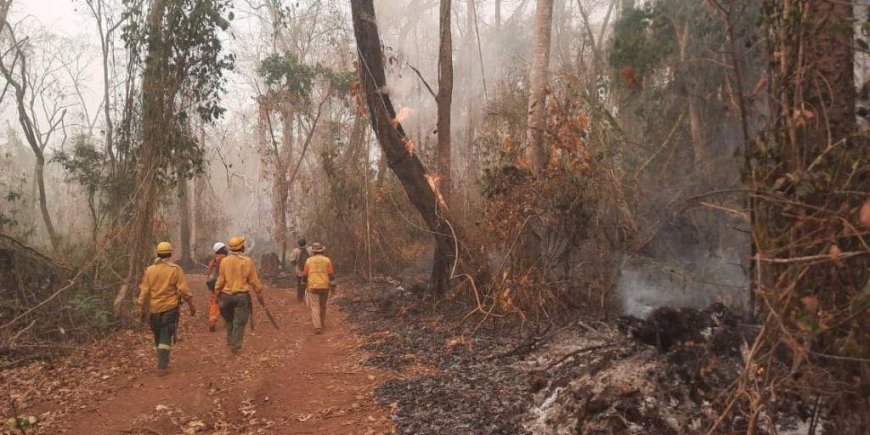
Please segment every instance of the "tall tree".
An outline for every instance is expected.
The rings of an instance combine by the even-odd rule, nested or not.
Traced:
[[[106,140],[105,147],[107,156],[109,157],[110,170],[113,174],[116,169],[116,159],[113,147],[115,129],[112,117],[112,101],[111,96],[112,82],[110,78],[110,67],[111,49],[114,33],[126,20],[122,19],[112,22],[104,0],[85,0],[95,21],[100,37],[100,47],[102,59],[103,107],[105,136]]]
[[[535,172],[544,171],[549,160],[549,149],[545,140],[547,113],[546,101],[550,54],[552,23],[554,0],[538,0],[535,19],[535,23],[532,58],[529,79],[529,89],[526,157],[530,168]]]
[[[440,178],[440,190],[446,199],[450,198],[452,193],[451,136],[451,112],[453,88],[453,66],[451,12],[451,0],[441,0],[440,7],[439,32],[440,36],[439,57],[439,88],[437,96],[437,129],[438,133],[437,156],[437,168]]]
[[[358,65],[360,80],[364,88],[372,127],[377,137],[388,166],[399,179],[411,202],[420,214],[435,238],[436,248],[431,277],[431,284],[435,292],[444,292],[449,286],[450,272],[456,258],[457,241],[455,235],[460,229],[446,221],[447,207],[435,183],[409,145],[409,141],[400,123],[396,121],[396,114],[389,95],[384,68],[384,57],[372,0],[355,0],[351,2],[355,35],[359,56]]]
[[[219,30],[227,30],[233,12],[226,13],[230,0],[152,0],[145,20],[141,21],[142,6],[130,0],[128,14],[130,22],[125,27],[124,39],[129,46],[138,48],[143,40],[146,51],[144,69],[142,75],[142,142],[137,154],[136,189],[131,199],[132,211],[129,242],[131,246],[126,282],[115,299],[116,313],[127,296],[129,286],[141,270],[152,248],[153,238],[153,219],[159,197],[167,191],[167,187],[175,180],[188,178],[202,167],[202,150],[190,132],[190,119],[193,115],[182,109],[193,108],[203,121],[210,122],[220,117],[225,110],[219,105],[225,80],[222,74],[233,66],[233,57],[223,53]],[[186,104],[178,104],[182,98]]]
[[[5,22],[5,26],[11,41],[12,60],[9,64],[0,57],[0,71],[14,91],[18,120],[27,141],[35,157],[34,176],[38,192],[38,201],[45,228],[54,249],[58,248],[59,240],[48,208],[44,174],[46,159],[46,149],[55,133],[61,129],[67,111],[62,100],[62,91],[56,88],[56,81],[50,75],[53,68],[49,65],[42,65],[36,68],[28,64],[28,57],[23,46],[26,41],[18,41],[11,25]],[[44,124],[39,121],[44,118]]]

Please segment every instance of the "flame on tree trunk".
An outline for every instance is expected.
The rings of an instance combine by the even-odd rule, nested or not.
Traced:
[[[457,245],[453,234],[458,234],[458,228],[452,228],[445,218],[447,210],[444,202],[429,180],[431,179],[421,161],[405,146],[408,139],[399,123],[395,120],[396,114],[388,94],[383,62],[383,54],[372,0],[356,0],[351,2],[354,27],[359,56],[358,68],[361,82],[364,86],[371,123],[389,167],[399,179],[410,200],[434,235],[436,246],[431,278],[432,289],[437,292],[445,292],[449,285],[450,271],[456,258],[455,254]]]

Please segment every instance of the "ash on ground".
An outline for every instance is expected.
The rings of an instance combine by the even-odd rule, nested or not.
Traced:
[[[509,433],[574,434],[645,433],[670,434],[702,432],[716,420],[723,396],[742,369],[742,353],[755,332],[752,326],[740,325],[736,316],[720,303],[703,310],[659,308],[643,320],[628,316],[608,322],[580,315],[567,326],[508,325],[489,320],[475,331],[481,319],[478,314],[464,319],[468,307],[451,300],[434,302],[425,299],[424,287],[383,280],[341,300],[349,318],[369,340],[365,347],[372,356],[366,363],[395,371],[396,377],[382,385],[376,393],[383,404],[393,407],[398,433],[430,434],[441,433]],[[738,431],[746,424],[738,416],[719,427],[722,432]]]

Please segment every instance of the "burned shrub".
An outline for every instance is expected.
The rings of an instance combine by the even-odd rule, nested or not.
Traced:
[[[489,293],[502,312],[538,316],[556,316],[569,310],[584,307],[604,307],[615,282],[622,249],[635,233],[629,210],[621,193],[618,180],[604,167],[590,159],[578,158],[568,165],[558,164],[542,176],[534,176],[522,168],[511,166],[489,171],[484,184],[484,191],[487,197],[480,243],[490,254],[490,265],[494,278]]]

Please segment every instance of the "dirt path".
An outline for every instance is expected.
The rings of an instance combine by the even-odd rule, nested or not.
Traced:
[[[365,355],[358,351],[359,339],[350,329],[336,305],[330,302],[328,327],[322,335],[314,335],[304,304],[295,302],[295,295],[283,289],[268,289],[265,298],[281,329],[275,330],[259,307],[255,307],[255,332],[247,329],[242,354],[234,358],[226,350],[223,325],[214,333],[208,332],[205,322],[207,300],[203,276],[189,276],[189,282],[195,293],[198,312],[193,320],[184,308],[178,343],[173,347],[170,374],[161,377],[156,373],[153,343],[147,328],[119,339],[125,346],[109,343],[78,364],[88,375],[80,381],[71,380],[48,390],[48,395],[32,401],[21,414],[43,415],[56,422],[54,429],[73,434],[156,433],[237,433],[318,434],[383,433],[392,431],[389,412],[375,403],[372,390],[383,380],[384,373],[360,365]],[[69,390],[93,388],[92,393]]]

